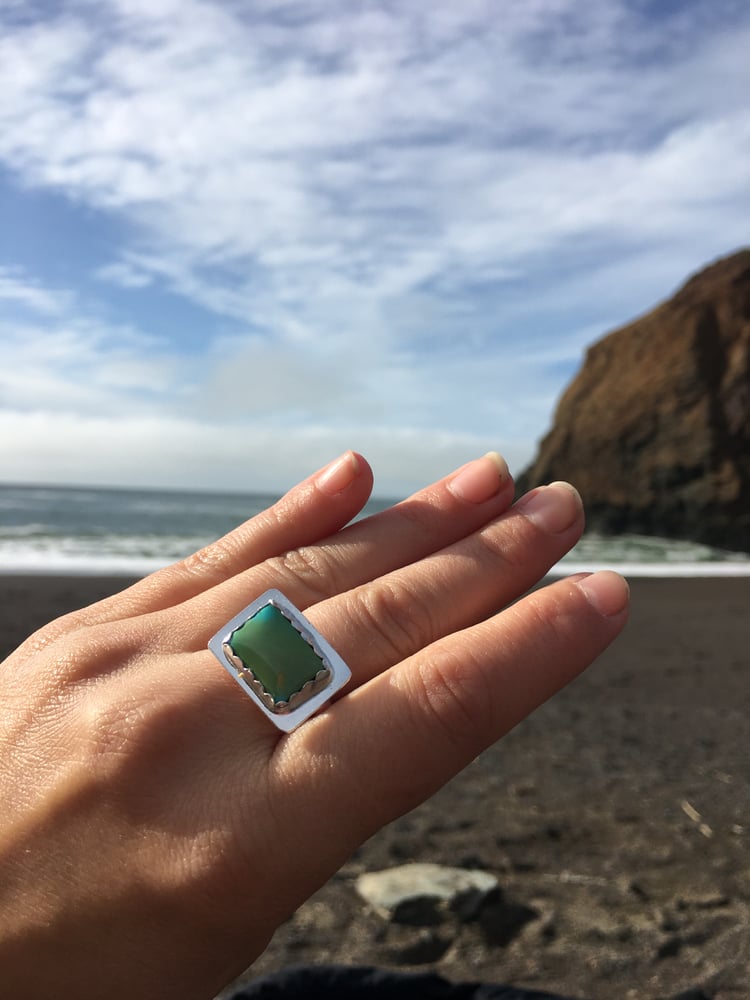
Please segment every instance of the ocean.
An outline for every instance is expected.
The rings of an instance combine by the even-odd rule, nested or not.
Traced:
[[[0,574],[70,574],[140,576],[180,558],[230,530],[277,499],[271,495],[44,486],[0,485]],[[576,548],[555,567],[556,575],[606,567],[620,570],[628,576],[750,576],[750,555],[717,550],[694,543],[626,535],[610,538],[586,535]],[[364,513],[385,509],[392,501],[371,501]]]

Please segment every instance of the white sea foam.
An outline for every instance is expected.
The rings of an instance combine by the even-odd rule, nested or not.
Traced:
[[[8,561],[0,555],[0,575],[93,576],[111,576],[139,578],[167,565],[170,561],[142,558],[119,558],[111,556],[106,557],[49,555],[44,557],[39,554],[28,553]]]
[[[142,576],[182,558],[211,540],[198,536],[96,536],[58,537],[18,529],[0,533],[0,574],[97,575]],[[691,545],[664,541],[649,539],[646,549],[638,543],[629,547],[624,539],[599,539],[596,544],[587,543],[577,548],[549,571],[552,577],[612,568],[628,577],[750,577],[750,558],[742,554],[718,552],[713,554],[702,546],[698,554]],[[658,551],[662,558],[652,558]]]
[[[575,548],[555,566],[550,575],[558,576],[584,572],[593,572],[603,569],[614,569],[628,577],[735,577],[750,576],[750,556],[744,553],[730,552],[695,542],[634,535],[607,537],[591,534],[584,537]]]
[[[636,562],[579,562],[563,560],[552,569],[549,575],[555,577],[571,575],[582,572],[595,572],[606,569],[617,571],[627,578],[703,578],[726,577],[750,577],[750,561],[694,562],[664,562],[658,563]]]
[[[43,487],[0,486],[0,574],[60,574],[140,576],[186,556],[266,507],[274,499],[260,494],[236,495]],[[631,577],[645,576],[680,577],[750,576],[750,555],[726,552],[696,543],[630,535],[604,538],[590,533],[551,571],[553,576],[606,568],[616,569]],[[367,505],[365,514],[381,510],[388,504],[379,500]]]
[[[44,533],[25,532],[14,529],[0,532],[0,574],[97,575],[142,576],[178,560],[206,544],[211,539],[198,536],[152,535],[128,535],[54,536]]]

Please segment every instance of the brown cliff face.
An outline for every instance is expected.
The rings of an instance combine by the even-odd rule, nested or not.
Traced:
[[[718,261],[690,279],[672,298],[646,315],[600,340],[588,350],[583,366],[560,400],[552,429],[542,441],[537,457],[518,482],[522,489],[559,478],[573,481],[584,497],[590,527],[607,532],[633,532],[692,539],[734,550],[750,551],[750,252],[749,248]]]

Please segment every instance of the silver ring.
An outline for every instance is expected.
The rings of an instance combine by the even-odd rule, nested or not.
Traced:
[[[222,665],[267,717],[283,732],[290,732],[324,706],[327,701],[350,680],[351,672],[342,658],[296,607],[280,591],[273,589],[264,593],[224,625],[209,641],[208,647]]]

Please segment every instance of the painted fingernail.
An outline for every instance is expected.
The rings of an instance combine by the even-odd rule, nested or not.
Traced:
[[[447,487],[449,491],[459,498],[474,504],[479,504],[485,502],[498,494],[503,484],[509,481],[510,476],[506,461],[496,452],[490,452],[481,458],[475,460],[462,467],[450,481]]]
[[[581,515],[582,502],[577,490],[570,484],[563,482],[555,482],[549,485],[541,487],[524,496],[516,503],[515,508],[546,533],[560,533],[571,527]]]
[[[331,463],[320,472],[316,480],[317,489],[329,496],[334,496],[343,492],[360,475],[360,464],[354,452],[348,451]]]
[[[583,591],[589,602],[603,617],[614,617],[622,613],[628,604],[629,596],[629,586],[626,580],[616,572],[605,570],[573,580],[579,588]]]

